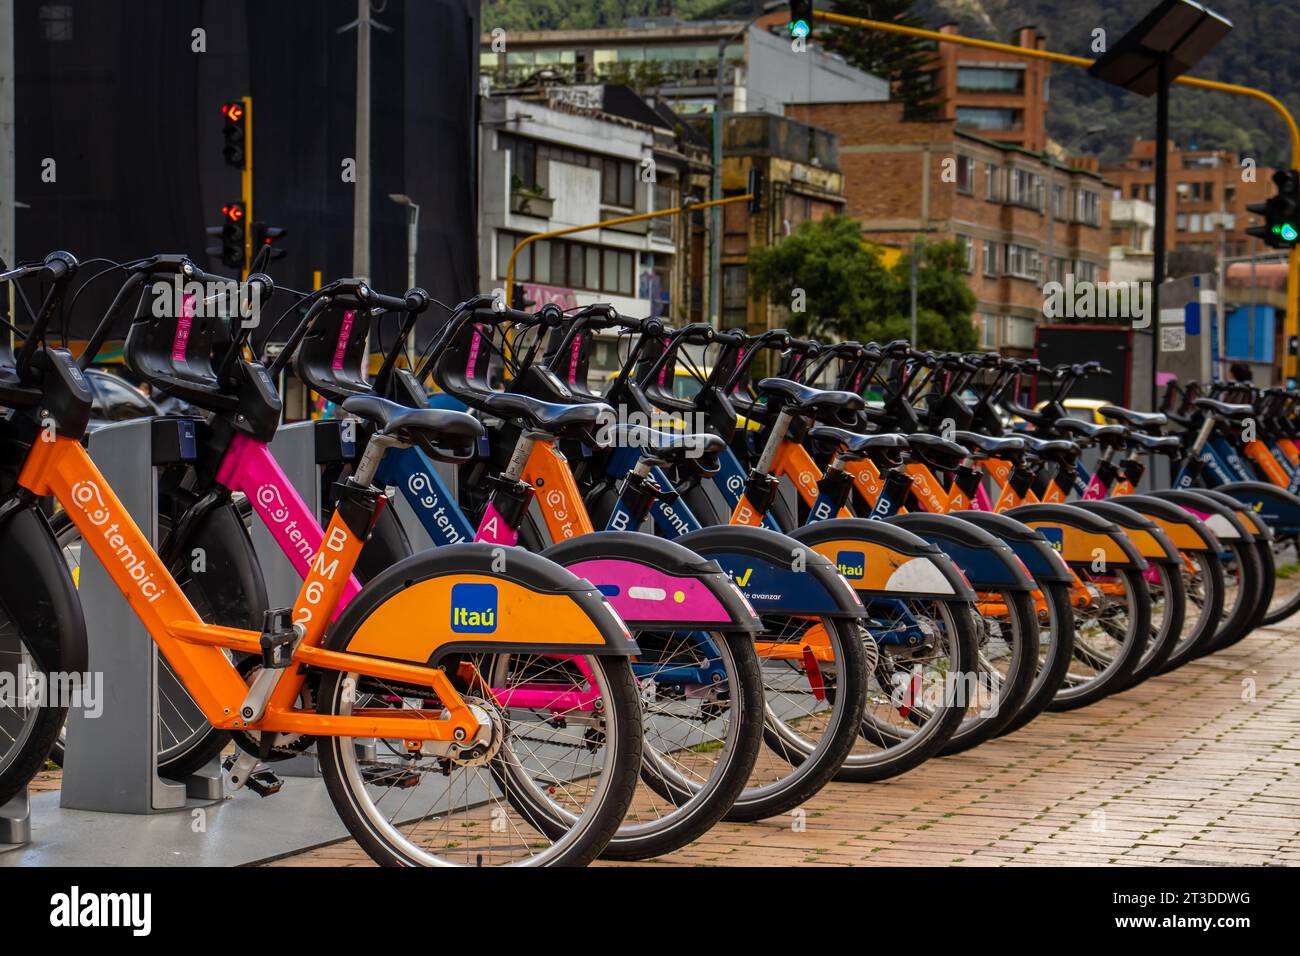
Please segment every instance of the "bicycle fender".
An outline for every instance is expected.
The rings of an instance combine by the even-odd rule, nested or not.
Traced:
[[[1105,500],[1073,501],[1074,506],[1096,513],[1113,521],[1120,527],[1142,556],[1150,562],[1181,566],[1181,556],[1172,542],[1155,523],[1138,512],[1116,501]]]
[[[595,585],[631,628],[679,629],[685,626],[717,631],[742,631],[754,633],[762,630],[761,622],[736,585],[717,562],[705,559],[678,543],[638,532],[612,531],[581,535],[555,544],[540,553]]]
[[[769,529],[736,525],[709,526],[682,536],[675,541],[702,557],[716,562],[736,584],[749,603],[760,613],[775,613],[795,615],[821,615],[840,618],[862,618],[866,612],[853,587],[839,572],[833,561],[792,537]]]
[[[1114,567],[1131,567],[1143,571],[1148,569],[1147,562],[1120,528],[1112,521],[1100,515],[1075,507],[1071,504],[1038,504],[1023,505],[1009,510],[1008,515],[1043,533],[1045,537],[1070,565],[1090,565],[1099,559]]]
[[[981,527],[945,514],[919,512],[893,516],[886,520],[891,524],[905,528],[940,548],[960,569],[966,578],[976,590],[999,589],[1014,591],[1031,591],[1037,589],[1032,577],[1011,548],[996,535]]]
[[[863,519],[833,518],[808,524],[795,530],[791,536],[832,561],[854,589],[873,597],[898,597],[975,601],[975,594],[956,566],[938,548],[912,532],[885,522]]]
[[[189,564],[192,584],[200,588],[214,610],[212,624],[260,630],[269,602],[261,566],[242,519],[228,496],[212,495],[201,500],[176,523],[175,539],[168,541],[165,549],[170,565],[180,561]]]
[[[519,548],[477,543],[464,543],[420,551],[379,574],[357,594],[334,623],[326,639],[327,648],[431,666],[448,654],[466,652],[632,656],[640,652],[621,618],[595,586],[548,559]]]
[[[1208,551],[1218,553],[1223,547],[1204,521],[1185,509],[1170,501],[1143,494],[1124,496],[1117,502],[1147,517],[1157,525],[1180,551]]]
[[[357,580],[363,584],[387,568],[411,555],[414,550],[394,507],[389,506],[382,509],[369,537],[362,547],[354,572]]]
[[[34,505],[13,499],[8,507],[0,507],[0,538],[5,544],[0,550],[0,601],[42,667],[68,674],[85,674],[88,670],[87,640],[83,610],[67,564],[43,514]]]
[[[1036,582],[1072,585],[1076,579],[1061,556],[1040,532],[1004,514],[984,511],[960,511],[950,513],[951,517],[969,522],[993,534],[1007,545],[1016,555]]]
[[[1225,495],[1240,503],[1251,516],[1257,519],[1256,524],[1261,525],[1271,539],[1274,528],[1293,530],[1300,529],[1300,497],[1286,489],[1262,482],[1248,481],[1225,484],[1209,490],[1220,495]]]
[[[1254,529],[1246,525],[1235,507],[1231,507],[1215,497],[1205,493],[1203,489],[1167,489],[1150,493],[1152,497],[1172,502],[1202,520],[1219,541],[1253,541],[1255,537]]]

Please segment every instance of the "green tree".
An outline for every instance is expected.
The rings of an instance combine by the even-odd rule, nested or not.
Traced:
[[[890,81],[891,98],[904,104],[904,118],[911,120],[937,119],[942,101],[933,84],[934,43],[918,38],[852,27],[836,27],[825,33],[823,43],[859,69]],[[836,0],[830,7],[838,14],[926,29],[926,22],[912,11],[914,0]]]
[[[864,243],[859,224],[849,217],[837,215],[803,223],[781,243],[751,251],[749,261],[751,288],[775,304],[791,309],[790,328],[795,334],[881,342],[910,337],[910,252],[891,269],[884,266],[876,253]],[[975,349],[977,337],[970,318],[976,302],[964,279],[965,250],[961,241],[945,241],[923,244],[918,251],[918,346],[947,350]]]

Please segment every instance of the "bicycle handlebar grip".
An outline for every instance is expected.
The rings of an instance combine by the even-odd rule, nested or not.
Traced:
[[[692,323],[678,329],[673,335],[674,341],[695,344],[708,344],[714,341],[716,330],[710,325],[706,323]]]
[[[731,346],[739,346],[744,344],[747,337],[743,330],[737,329],[721,331],[715,333],[715,341],[721,344]]]
[[[59,281],[65,278],[69,278],[75,274],[79,264],[75,256],[69,252],[58,250],[48,254],[43,261],[43,268],[49,281]]]

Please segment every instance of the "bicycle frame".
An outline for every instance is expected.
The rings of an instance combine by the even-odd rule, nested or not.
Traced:
[[[292,659],[296,664],[430,687],[447,708],[448,718],[393,717],[390,710],[360,710],[348,716],[315,714],[295,707],[306,675],[303,667],[287,667],[261,718],[246,722],[240,712],[249,688],[222,650],[261,655],[260,634],[252,631],[205,624],[81,445],[71,438],[56,436],[54,440],[35,442],[18,476],[18,484],[36,496],[52,496],[62,505],[112,579],[210,723],[218,729],[334,736],[378,737],[414,741],[453,741],[458,730],[462,735],[476,733],[479,725],[444,673],[434,668],[322,648],[328,617],[338,605],[363,542],[336,513],[325,533],[293,607],[293,618],[306,632]]]

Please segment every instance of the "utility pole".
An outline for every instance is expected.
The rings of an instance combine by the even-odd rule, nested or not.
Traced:
[[[356,179],[354,197],[354,221],[353,276],[368,278],[370,273],[370,192],[371,186],[370,163],[370,112],[371,108],[370,69],[371,34],[369,12],[369,0],[358,0],[356,106]]]
[[[921,246],[920,239],[914,237],[910,259],[910,315],[911,345],[914,350],[917,346],[918,333],[917,328],[918,298],[918,257]]]
[[[712,156],[711,201],[716,202],[722,198],[721,174],[724,97],[725,54],[729,38],[718,39],[717,56],[716,100],[712,120]],[[709,287],[709,307],[713,326],[720,327],[721,322],[720,293],[720,258],[722,235],[722,211],[720,206],[714,206],[710,214]]]

